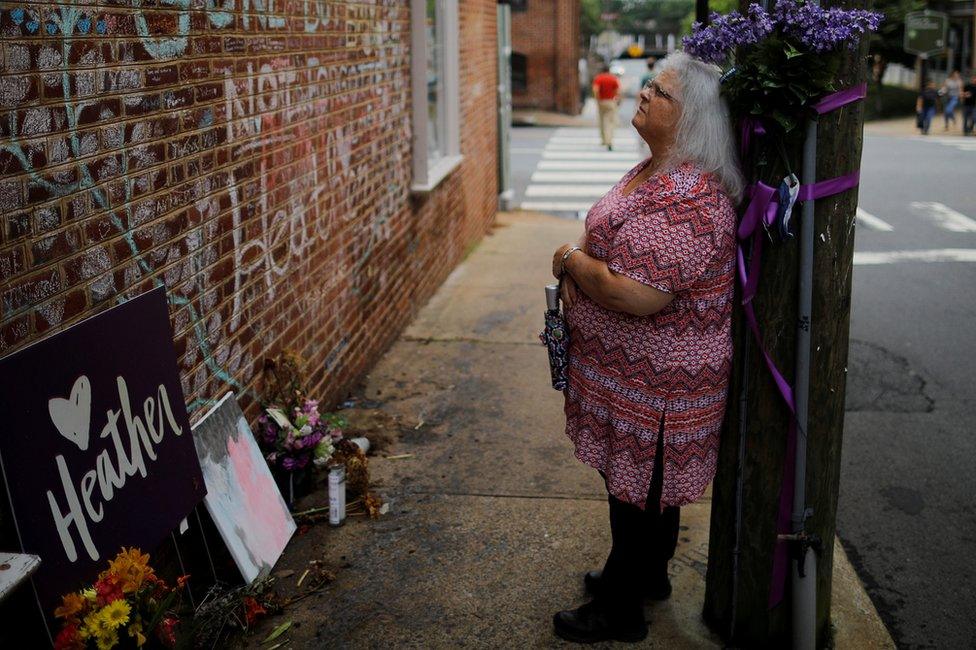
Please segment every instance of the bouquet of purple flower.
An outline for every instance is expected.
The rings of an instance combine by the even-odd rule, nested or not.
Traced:
[[[835,90],[834,81],[845,48],[856,50],[863,36],[878,29],[883,18],[883,14],[859,9],[823,8],[816,4],[802,0],[780,0],[770,14],[758,4],[751,4],[745,14],[735,11],[726,15],[712,14],[710,25],[694,24],[691,35],[682,40],[685,51],[699,59],[721,65],[731,65],[724,78],[724,88],[733,114],[738,117],[768,117],[787,134],[797,127],[807,107],[816,99]]]
[[[342,438],[342,418],[331,414],[323,417],[318,411],[318,401],[304,398],[298,406],[293,407],[290,414],[278,406],[268,406],[258,420],[259,443],[270,466],[292,472],[303,469],[311,464],[315,466],[324,466],[332,456],[335,442]]]

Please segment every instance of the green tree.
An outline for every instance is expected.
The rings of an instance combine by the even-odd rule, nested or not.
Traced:
[[[738,0],[709,0],[709,10],[723,15],[739,9],[739,4]],[[692,25],[696,21],[695,9],[693,5],[691,10],[687,12],[683,18],[681,25],[681,34],[684,35],[690,34]]]
[[[601,4],[600,0],[581,0],[580,25],[582,44],[584,48],[588,46],[591,36],[597,35],[605,30],[605,26],[601,17]]]
[[[885,18],[878,32],[871,37],[869,53],[873,58],[872,77],[880,91],[882,79],[889,63],[898,63],[911,67],[915,62],[915,56],[907,53],[903,50],[904,28],[904,18],[907,13],[924,9],[926,5],[925,0],[875,0],[872,9],[885,14]],[[880,108],[881,92],[877,92],[875,96]]]
[[[608,4],[609,10],[619,16],[612,27],[622,34],[649,35],[656,33],[677,33],[681,28],[682,19],[694,6],[694,0],[656,0],[652,2],[645,0],[612,0]]]

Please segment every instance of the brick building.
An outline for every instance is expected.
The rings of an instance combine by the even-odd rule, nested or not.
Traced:
[[[121,3],[81,0],[70,3],[2,3],[0,20],[0,356],[162,283],[166,286],[184,390],[191,417],[230,388],[236,391],[249,416],[256,413],[262,363],[285,348],[299,352],[308,362],[312,392],[328,402],[342,396],[384,350],[493,221],[496,204],[496,0],[351,0],[165,0]]]
[[[580,54],[580,0],[514,0],[512,4],[512,69],[513,107],[521,109],[537,109],[555,111],[575,115],[581,111],[578,65]]]

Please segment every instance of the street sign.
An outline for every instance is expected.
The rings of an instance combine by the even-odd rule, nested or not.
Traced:
[[[907,52],[925,57],[930,56],[943,52],[946,46],[946,35],[948,20],[948,16],[944,13],[926,10],[909,13],[905,15],[905,25],[903,49]]]

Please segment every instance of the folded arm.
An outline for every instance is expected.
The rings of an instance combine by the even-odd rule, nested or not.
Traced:
[[[589,256],[581,250],[572,253],[566,260],[564,267],[567,274],[571,277],[582,292],[595,302],[606,309],[638,316],[646,316],[659,312],[671,302],[673,295],[646,285],[610,270],[605,262]],[[559,259],[571,246],[567,244],[557,250],[556,255]]]

